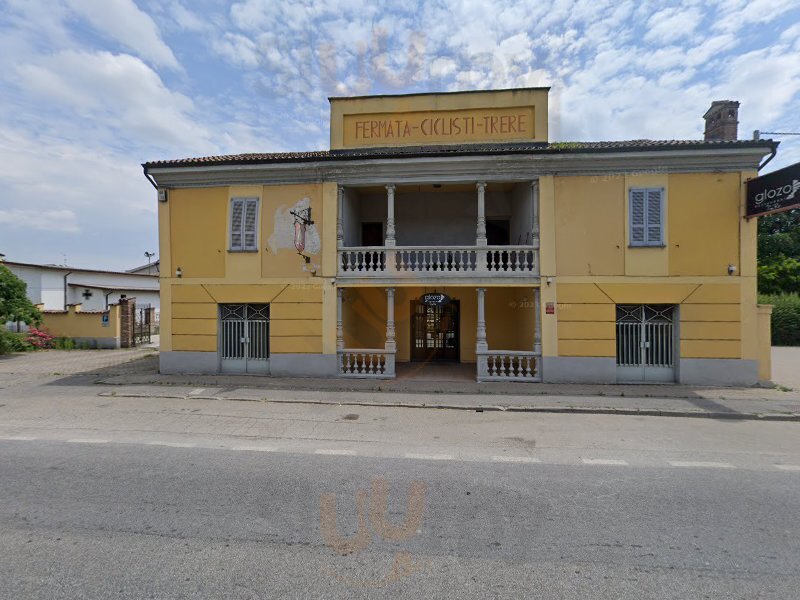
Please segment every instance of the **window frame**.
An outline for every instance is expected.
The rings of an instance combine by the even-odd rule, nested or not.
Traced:
[[[666,225],[665,221],[666,209],[666,188],[662,186],[660,187],[630,187],[628,190],[628,225],[627,229],[628,243],[628,247],[635,248],[642,248],[646,247],[655,248],[662,248],[666,247]],[[650,192],[658,192],[660,200],[659,203],[659,228],[660,232],[658,241],[650,241],[649,234],[648,215],[649,215],[648,196]],[[633,214],[633,194],[638,191],[642,191],[644,204],[643,209],[643,223],[642,227],[644,236],[641,242],[634,240],[633,231],[634,231]]]
[[[232,197],[229,202],[228,223],[228,252],[237,253],[251,253],[259,251],[260,241],[260,197]],[[246,230],[246,223],[247,205],[252,202],[255,204],[255,221],[254,242],[252,246],[247,246],[245,242],[247,233]],[[239,231],[241,242],[241,246],[234,246],[233,240],[234,230],[234,207],[237,202],[242,202],[241,221],[239,227]]]

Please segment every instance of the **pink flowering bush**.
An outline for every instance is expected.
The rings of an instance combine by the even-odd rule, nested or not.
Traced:
[[[49,349],[53,347],[54,336],[44,329],[31,327],[28,332],[27,342],[36,349]]]

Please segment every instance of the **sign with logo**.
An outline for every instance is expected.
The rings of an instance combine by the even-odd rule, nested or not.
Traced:
[[[433,292],[435,293],[426,293],[421,297],[420,302],[428,306],[442,306],[446,305],[450,302],[451,298],[447,295],[443,293]]]
[[[105,311],[102,315],[102,326],[105,327],[109,327],[109,313]]]
[[[746,216],[751,217],[787,211],[793,208],[800,207],[800,162],[765,175],[747,181],[747,205]]]
[[[552,302],[547,302],[545,306],[545,314],[555,314],[555,304]]]

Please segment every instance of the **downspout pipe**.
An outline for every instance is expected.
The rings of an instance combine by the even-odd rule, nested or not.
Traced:
[[[155,181],[150,174],[149,174],[145,165],[142,165],[144,175],[151,184],[156,190],[158,190],[158,186]]]
[[[68,271],[63,277],[63,302],[65,312],[68,308],[68,284],[67,279],[70,274],[72,274],[72,271]]]
[[[779,142],[772,142],[770,149],[770,155],[759,165],[757,170],[760,171],[772,160],[774,159],[777,153],[777,149]]]

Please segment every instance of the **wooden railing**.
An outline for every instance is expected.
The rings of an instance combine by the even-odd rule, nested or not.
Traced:
[[[345,349],[337,351],[338,375],[342,377],[359,378],[386,379],[395,377],[395,352],[382,349]]]
[[[478,381],[512,381],[535,382],[541,381],[541,357],[539,353],[528,351],[517,351],[489,350],[477,352]]]
[[[485,247],[465,246],[438,247],[434,246],[405,246],[401,247],[343,247],[338,250],[338,276],[358,278],[368,277],[414,277],[427,278],[485,276],[524,277],[537,276],[539,272],[538,249],[531,246],[489,246]]]

